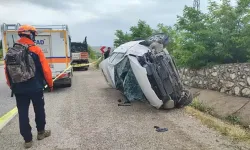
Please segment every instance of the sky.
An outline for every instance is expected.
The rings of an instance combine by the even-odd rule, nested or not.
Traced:
[[[82,42],[87,35],[88,39],[88,43],[92,46],[113,46],[113,42],[115,37],[114,34],[117,29],[120,29],[127,32],[131,26],[136,25],[139,19],[146,21],[153,29],[159,23],[163,23],[166,25],[173,25],[176,21],[178,15],[182,15],[182,11],[185,5],[189,6],[193,6],[193,0],[1,0],[0,7],[0,24],[4,23],[13,24],[19,23],[24,24],[48,25],[55,24],[55,25],[68,24],[72,40],[75,42]],[[201,0],[201,10],[206,11],[208,0]]]

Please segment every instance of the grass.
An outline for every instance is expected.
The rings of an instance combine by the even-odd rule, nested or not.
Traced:
[[[197,98],[195,98],[190,105],[192,107],[202,112],[204,112],[214,116],[215,115],[217,115],[214,113],[214,109],[211,107],[209,107],[200,102]]]
[[[241,125],[241,121],[240,117],[239,117],[235,115],[230,115],[226,117],[225,120],[226,120],[232,124],[235,124],[238,125],[236,124]]]
[[[191,104],[191,105],[185,108],[188,113],[194,116],[200,120],[205,125],[218,131],[223,135],[228,136],[238,141],[245,141],[249,143],[250,143],[250,131],[244,128],[239,124],[240,120],[237,116],[235,116],[231,115],[227,117],[222,119],[215,113],[211,107],[208,107],[203,104],[196,99],[194,99],[194,100]]]

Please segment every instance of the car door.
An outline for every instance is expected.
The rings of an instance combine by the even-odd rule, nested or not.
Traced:
[[[115,85],[114,73],[114,69],[115,65],[121,61],[125,56],[125,53],[123,53],[113,52],[112,54],[108,59],[108,66],[107,68],[111,79],[113,84]]]

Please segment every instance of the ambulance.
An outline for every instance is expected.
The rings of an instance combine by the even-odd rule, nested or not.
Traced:
[[[67,87],[71,87],[72,84],[73,70],[70,66],[71,62],[70,48],[71,40],[68,27],[67,25],[31,25],[33,26],[37,29],[38,33],[38,35],[35,42],[37,46],[41,47],[42,51],[43,51],[52,71],[52,73],[53,79],[57,78],[54,82],[55,85],[61,85]],[[13,42],[18,40],[19,38],[17,31],[21,24],[17,23],[18,24],[5,24],[5,23],[1,25],[2,44],[3,48],[3,57],[5,58],[6,53],[9,46],[13,46]]]

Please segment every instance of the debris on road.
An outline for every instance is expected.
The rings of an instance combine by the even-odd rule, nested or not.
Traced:
[[[154,128],[155,128],[157,132],[164,132],[168,131],[168,128],[161,128],[157,126],[154,126]]]
[[[131,103],[128,101],[124,101],[123,103],[121,99],[118,99],[118,103],[119,102],[118,106],[131,106]]]
[[[131,103],[121,103],[119,104],[117,105],[119,106],[131,106]]]

